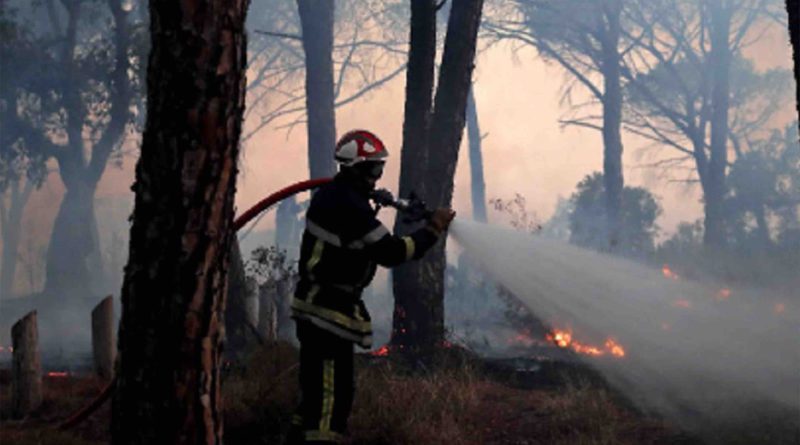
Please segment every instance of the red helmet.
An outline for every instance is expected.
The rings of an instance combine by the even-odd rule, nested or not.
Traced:
[[[335,152],[335,159],[343,166],[352,166],[365,161],[384,161],[388,156],[388,152],[383,143],[377,136],[370,132],[365,130],[353,130],[341,137],[336,145]]]

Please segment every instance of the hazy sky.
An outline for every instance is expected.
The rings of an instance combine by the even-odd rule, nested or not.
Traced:
[[[551,216],[559,196],[569,197],[581,177],[602,168],[602,141],[599,133],[590,130],[559,127],[558,120],[566,110],[559,104],[564,77],[563,71],[538,59],[534,51],[528,48],[513,53],[508,45],[501,45],[481,53],[478,58],[474,77],[481,131],[488,134],[484,142],[484,165],[488,198],[511,198],[519,192],[527,199],[528,207],[543,221]],[[304,126],[297,126],[291,133],[266,127],[244,147],[236,202],[240,212],[276,189],[307,178],[306,135]],[[337,127],[339,135],[353,128],[366,128],[378,134],[388,146],[391,156],[382,185],[396,192],[399,168],[405,76],[401,75],[364,99],[337,110]],[[624,168],[626,185],[644,185],[658,196],[665,211],[657,223],[669,234],[680,221],[691,221],[703,216],[697,187],[669,184],[656,178],[654,171],[637,167],[643,163],[639,141],[624,134]],[[134,156],[125,157],[122,168],[109,166],[98,188],[98,212],[101,228],[112,218],[119,228],[131,209]],[[26,212],[21,250],[27,243],[44,248],[63,190],[57,174],[53,174],[45,186],[33,196]],[[776,28],[776,32],[766,36],[758,47],[750,50],[748,56],[757,58],[758,68],[790,67],[790,51],[787,32]],[[454,207],[464,217],[471,215],[468,159],[463,155],[457,169]],[[261,220],[259,229],[274,225],[274,217]],[[788,107],[781,120],[793,119],[793,111]]]

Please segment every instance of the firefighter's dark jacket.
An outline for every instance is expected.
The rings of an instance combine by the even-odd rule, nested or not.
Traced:
[[[407,261],[420,258],[437,240],[437,235],[430,228],[422,228],[408,236],[401,237],[395,236],[377,219],[366,190],[360,189],[352,179],[340,173],[329,183],[320,188],[313,197],[306,216],[306,226],[302,239],[299,266],[300,279],[292,303],[292,316],[297,319],[306,320],[323,329],[366,348],[371,347],[372,333],[370,317],[361,298],[363,289],[372,281],[378,264],[387,267],[392,267]]]

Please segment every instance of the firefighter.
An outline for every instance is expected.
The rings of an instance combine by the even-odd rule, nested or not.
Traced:
[[[314,195],[306,215],[306,227],[303,234],[298,268],[300,277],[291,306],[300,345],[300,402],[289,438],[289,443],[336,443],[342,438],[353,401],[354,383],[353,357],[355,343],[364,349],[372,347],[372,330],[369,314],[361,298],[363,289],[372,281],[377,265],[391,267],[422,257],[446,230],[455,215],[454,211],[444,208],[435,210],[425,226],[407,236],[394,236],[376,217],[376,211],[370,203],[370,196],[382,174],[388,153],[380,139],[369,131],[357,130],[346,133],[335,146],[335,158],[339,165],[339,172],[331,182],[321,187]]]

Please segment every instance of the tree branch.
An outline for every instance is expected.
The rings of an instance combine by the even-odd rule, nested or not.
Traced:
[[[282,38],[292,40],[298,41],[302,42],[302,36],[297,34],[293,34],[278,32],[259,30],[254,30],[255,33],[263,35]]]

